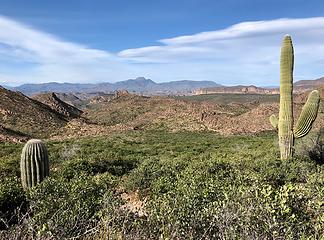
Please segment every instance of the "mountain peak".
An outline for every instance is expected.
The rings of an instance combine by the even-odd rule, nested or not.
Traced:
[[[144,77],[138,77],[134,80],[141,81],[148,80]]]
[[[155,83],[153,80],[145,78],[146,77],[138,77],[132,80],[135,80],[133,81],[140,82]]]

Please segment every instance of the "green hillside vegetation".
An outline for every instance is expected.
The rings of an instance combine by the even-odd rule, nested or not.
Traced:
[[[2,144],[0,148],[0,239],[18,239],[22,236],[27,239],[211,239],[320,239],[324,233],[323,216],[324,182],[324,167],[320,149],[323,145],[323,139],[317,139],[318,134],[313,133],[301,142],[297,142],[297,153],[292,160],[280,161],[275,132],[264,133],[252,136],[238,136],[224,137],[211,133],[147,131],[141,132],[133,131],[101,137],[46,142],[49,154],[51,175],[25,195],[20,182],[19,158],[23,144]],[[306,148],[306,143],[318,140],[317,148]]]

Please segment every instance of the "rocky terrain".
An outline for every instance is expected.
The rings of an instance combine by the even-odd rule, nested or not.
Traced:
[[[23,141],[30,137],[35,137],[59,139],[86,136],[106,135],[113,132],[126,131],[160,130],[173,132],[182,131],[213,131],[223,135],[244,134],[252,134],[264,131],[274,130],[268,120],[271,114],[278,114],[279,103],[277,97],[269,97],[269,95],[259,94],[256,102],[255,95],[245,94],[238,99],[238,95],[224,94],[221,99],[216,93],[205,99],[200,97],[201,95],[183,98],[156,96],[142,96],[123,91],[118,91],[113,95],[106,95],[98,96],[84,102],[76,96],[51,93],[38,95],[30,98],[20,93],[0,88],[0,119],[1,123],[0,134],[0,139],[14,142]],[[295,96],[295,115],[297,116],[307,98],[307,92]],[[324,126],[324,110],[322,101],[318,116],[315,125],[315,130]],[[82,101],[82,110],[75,107],[61,100],[59,96],[68,101]],[[323,88],[319,87],[322,99],[323,99]],[[252,101],[244,101],[249,98]]]
[[[295,89],[303,91],[304,90],[309,90],[320,87],[324,85],[324,77],[313,80],[301,80],[294,83],[294,85]]]
[[[53,92],[51,93],[47,93],[36,95],[35,94],[32,98],[48,106],[53,110],[68,118],[75,118],[80,117],[83,112],[77,108],[62,100],[54,93]],[[72,100],[75,101],[79,99],[77,98]],[[67,96],[62,94],[62,97]]]
[[[145,97],[131,94],[127,94],[119,97],[101,101],[88,105],[84,110],[84,117],[88,119],[92,124],[86,124],[82,121],[76,120],[71,121],[65,126],[63,131],[67,137],[73,137],[78,135],[81,128],[82,135],[101,135],[116,131],[133,131],[154,130],[158,129],[175,132],[178,131],[213,131],[223,135],[232,135],[238,134],[249,135],[264,131],[271,131],[273,129],[269,121],[269,116],[273,114],[278,114],[279,110],[279,103],[270,98],[269,101],[244,103],[236,102],[232,102],[228,104],[216,103],[208,101],[182,100],[164,97]],[[318,129],[324,126],[324,105],[322,100],[321,105],[314,129]],[[299,100],[295,104],[295,115],[296,121],[302,108],[304,101]],[[60,138],[59,134],[56,138]]]
[[[9,133],[10,134],[14,132],[18,133],[19,132],[23,134],[35,137],[48,137],[60,128],[64,126],[68,121],[63,115],[51,109],[49,106],[28,97],[18,92],[14,92],[0,87],[0,123],[4,128],[3,132]]]
[[[0,126],[0,143],[3,142],[25,142],[30,137],[22,133],[6,128],[1,125]]]

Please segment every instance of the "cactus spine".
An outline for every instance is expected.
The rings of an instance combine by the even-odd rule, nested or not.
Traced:
[[[291,36],[286,35],[283,41],[281,50],[280,67],[280,99],[279,120],[273,114],[270,118],[271,125],[278,127],[279,147],[282,161],[293,157],[293,151],[294,139],[302,137],[308,134],[317,115],[320,98],[317,89],[311,92],[299,118],[295,129],[293,129],[293,101],[292,97],[293,89],[293,76],[294,54]]]
[[[33,139],[27,142],[22,151],[20,164],[21,170],[21,177],[23,188],[26,190],[31,188],[42,181],[49,175],[49,163],[47,150],[45,144],[41,140]]]

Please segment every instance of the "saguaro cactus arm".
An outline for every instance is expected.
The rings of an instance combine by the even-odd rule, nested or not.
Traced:
[[[303,107],[301,114],[294,129],[294,136],[295,138],[299,138],[303,137],[308,134],[308,133],[311,129],[312,125],[315,120],[317,116],[317,115],[320,99],[319,91],[315,90],[309,94],[307,101]]]
[[[278,119],[274,114],[272,115],[271,115],[269,119],[271,124],[273,127],[273,128],[278,129]]]

